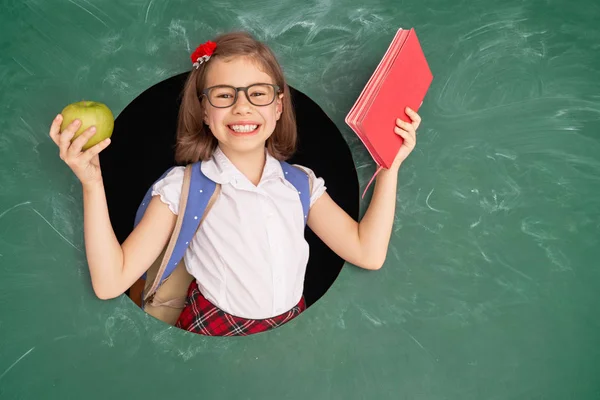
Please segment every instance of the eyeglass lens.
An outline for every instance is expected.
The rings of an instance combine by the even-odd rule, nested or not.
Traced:
[[[249,102],[258,106],[268,105],[274,100],[275,92],[273,87],[269,85],[259,84],[248,86],[247,95]],[[227,107],[233,105],[236,93],[236,89],[232,87],[222,86],[209,89],[208,96],[211,103],[216,107]]]

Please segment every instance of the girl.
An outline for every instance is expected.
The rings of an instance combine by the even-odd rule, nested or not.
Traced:
[[[304,220],[297,191],[284,177],[279,161],[288,159],[294,152],[296,145],[296,125],[288,88],[280,66],[270,49],[246,33],[232,33],[222,35],[198,47],[192,56],[193,68],[185,85],[178,123],[176,157],[179,165],[201,161],[201,171],[210,179],[221,185],[221,191],[184,255],[187,271],[195,278],[189,287],[186,305],[176,325],[190,331],[207,335],[242,335],[269,330],[294,318],[305,309],[302,293],[309,250],[304,237]],[[71,142],[81,123],[77,119],[61,132],[62,117],[59,113],[51,125],[50,136],[60,149],[60,156],[82,182],[84,211],[84,232],[86,251],[94,291],[100,299],[109,299],[121,295],[146,271],[165,246],[174,228],[178,209],[184,167],[175,167],[152,187],[152,199],[142,219],[122,245],[118,243],[109,219],[98,154],[110,144],[110,138],[83,152],[82,147],[95,132],[93,126]],[[384,262],[390,238],[395,208],[397,177],[400,166],[415,147],[417,129],[422,119],[414,111],[407,109],[412,125],[397,118],[395,132],[405,140],[391,168],[380,172],[376,179],[372,201],[359,224],[330,198],[322,178],[317,178],[310,168],[302,167],[311,181],[310,208],[307,224],[318,237],[345,261],[366,269],[378,270]]]

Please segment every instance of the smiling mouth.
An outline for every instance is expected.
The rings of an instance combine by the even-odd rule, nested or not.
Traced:
[[[238,135],[250,135],[256,133],[260,127],[260,125],[254,124],[249,124],[239,125],[235,124],[237,125],[227,125],[229,129],[233,134]]]

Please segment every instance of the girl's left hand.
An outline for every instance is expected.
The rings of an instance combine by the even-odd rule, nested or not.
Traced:
[[[406,109],[406,113],[411,119],[413,123],[408,123],[398,118],[396,121],[396,126],[394,129],[395,133],[401,136],[404,140],[390,169],[395,168],[397,169],[413,150],[416,144],[416,131],[421,122],[421,117],[413,110],[407,107]]]

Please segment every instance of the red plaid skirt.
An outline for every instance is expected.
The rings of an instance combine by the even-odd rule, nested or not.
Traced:
[[[193,280],[189,287],[187,296],[186,305],[178,319],[176,327],[192,332],[209,336],[243,336],[267,331],[280,326],[290,321],[304,311],[306,307],[303,296],[298,304],[286,313],[267,319],[247,319],[234,316],[220,309],[207,300],[201,293],[198,287],[196,280]]]

